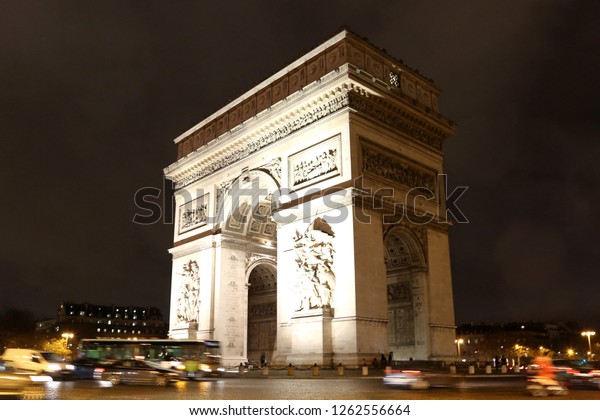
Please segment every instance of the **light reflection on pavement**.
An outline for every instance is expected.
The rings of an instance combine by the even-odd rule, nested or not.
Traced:
[[[199,381],[181,382],[165,387],[141,385],[124,385],[112,386],[109,382],[86,380],[48,383],[48,399],[72,400],[259,400],[477,400],[532,399],[518,383],[507,386],[437,389],[422,390],[418,391],[399,389],[383,385],[382,380],[377,378],[333,379],[297,379],[263,378],[248,379],[238,378],[200,380]],[[546,399],[600,399],[600,391],[588,390],[577,390],[564,397],[552,397]]]

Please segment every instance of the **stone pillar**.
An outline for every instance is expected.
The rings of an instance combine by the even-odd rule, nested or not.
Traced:
[[[223,361],[226,365],[238,364],[246,361],[247,321],[248,304],[247,297],[248,292],[245,283],[246,255],[244,247],[233,239],[221,235],[216,242],[215,287],[215,310],[214,315],[215,339],[221,341]]]
[[[288,361],[295,365],[307,365],[317,363],[318,365],[325,366],[332,364],[332,337],[331,330],[333,315],[333,311],[328,308],[322,308],[300,312],[293,316],[292,333],[292,351],[290,356],[288,356]]]

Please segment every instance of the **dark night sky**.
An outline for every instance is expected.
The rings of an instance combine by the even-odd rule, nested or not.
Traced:
[[[442,88],[441,111],[458,124],[457,134],[445,144],[446,168],[451,186],[465,185],[470,188],[458,203],[471,223],[457,225],[450,231],[456,321],[575,320],[588,327],[600,328],[600,225],[600,163],[600,91],[600,3],[589,1],[393,1],[265,1],[261,2],[155,1],[0,1],[0,172],[2,185],[0,275],[0,312],[11,307],[31,309],[37,317],[52,317],[61,300],[157,306],[168,314],[171,264],[167,249],[172,245],[172,226],[164,222],[147,226],[133,224],[135,191],[144,186],[163,188],[162,170],[176,159],[175,137],[336,33],[343,24],[432,79]]]

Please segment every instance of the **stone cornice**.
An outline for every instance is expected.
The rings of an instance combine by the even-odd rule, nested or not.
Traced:
[[[169,253],[172,254],[172,258],[173,260],[187,255],[207,249],[212,247],[212,238],[206,236],[198,238],[192,241],[184,243],[178,245],[176,244],[173,248],[169,249]]]
[[[317,98],[281,116],[269,124],[236,139],[230,140],[234,133],[222,139],[221,146],[217,145],[198,151],[195,155],[174,164],[165,169],[166,176],[175,182],[175,189],[182,188],[215,172],[251,155],[260,150],[309,125],[348,107],[360,114],[384,124],[393,129],[401,132],[441,154],[443,142],[452,132],[451,127],[441,127],[428,122],[424,119],[381,97],[377,96],[359,84],[348,82],[340,85],[324,93]]]
[[[223,137],[219,144],[199,150],[195,155],[174,164],[165,169],[166,176],[175,182],[175,188],[181,188],[240,160],[317,121],[326,117],[348,106],[348,92],[357,87],[352,84],[343,83],[324,92],[316,98],[295,108],[256,130],[249,130],[248,134],[230,139],[238,133],[231,133]]]
[[[439,115],[428,115],[421,112],[417,113],[409,109],[415,106],[406,104],[406,100],[397,103],[389,97],[370,93],[361,89],[355,89],[355,95],[351,95],[349,101],[350,108],[393,129],[403,133],[422,144],[428,146],[441,154],[444,140],[454,134],[455,124]]]
[[[204,146],[224,134],[251,120],[265,110],[280,103],[330,74],[346,66],[350,66],[369,79],[369,83],[387,87],[393,94],[406,99],[415,106],[439,116],[438,101],[440,91],[432,81],[381,49],[347,30],[343,30],[336,35],[312,50],[227,105],[203,120],[173,140],[178,144],[178,159]]]

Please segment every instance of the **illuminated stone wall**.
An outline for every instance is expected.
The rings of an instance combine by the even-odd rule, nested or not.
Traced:
[[[453,133],[454,125],[438,113],[437,102],[439,90],[431,81],[351,33],[343,31],[177,138],[179,159],[165,170],[165,175],[175,183],[175,207],[170,335],[174,338],[207,338],[221,340],[225,364],[237,364],[263,356],[275,364],[359,365],[394,351],[394,358],[451,359],[454,353],[454,317],[448,243],[448,224],[443,220],[444,194],[437,181],[443,170],[442,142]],[[258,287],[267,268],[274,278],[267,291]]]

